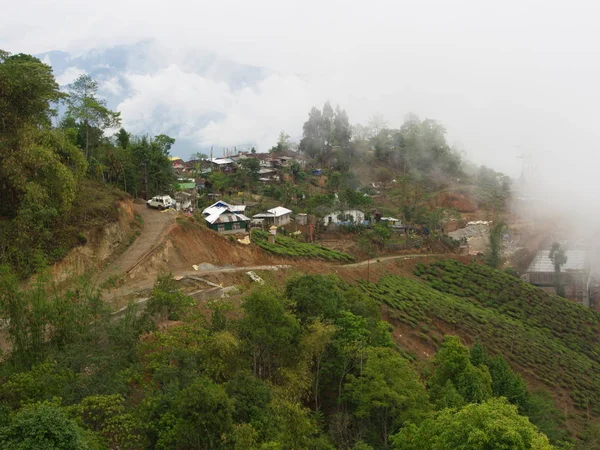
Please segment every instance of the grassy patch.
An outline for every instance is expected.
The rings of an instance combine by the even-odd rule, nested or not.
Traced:
[[[122,286],[124,284],[125,280],[124,274],[114,274],[110,276],[100,285],[100,290],[108,290],[115,289]]]
[[[297,257],[321,259],[329,261],[346,262],[350,262],[354,260],[352,256],[347,254],[329,249],[318,245],[300,242],[292,238],[281,236],[277,236],[274,244],[268,242],[269,233],[259,230],[253,230],[251,235],[252,237],[252,242],[267,251],[282,256]]]

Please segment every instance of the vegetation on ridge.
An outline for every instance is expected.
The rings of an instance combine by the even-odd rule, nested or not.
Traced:
[[[456,337],[445,337],[433,359],[419,372],[414,360],[392,340],[389,325],[380,319],[378,304],[371,296],[333,276],[296,276],[287,281],[285,292],[270,286],[257,287],[244,296],[239,312],[228,300],[205,304],[212,310],[208,321],[177,288],[176,282],[168,277],[160,278],[152,292],[148,309],[138,318],[133,308],[117,321],[109,316],[100,297],[93,291],[79,290],[45,301],[41,295],[48,287],[40,284],[33,295],[17,289],[16,279],[5,272],[1,274],[3,292],[10,294],[2,314],[13,322],[27,324],[26,328],[10,327],[9,332],[17,349],[0,364],[0,374],[4,381],[0,387],[0,444],[3,448],[186,449],[198,448],[289,449],[375,448],[390,449],[450,448],[460,443],[464,449],[478,449],[483,441],[490,448],[554,449],[546,437],[522,415],[554,432],[555,423],[543,423],[544,415],[531,406],[530,395],[520,377],[501,358],[490,358],[480,343],[470,350]],[[157,328],[168,317],[179,320],[166,327]],[[455,433],[430,433],[434,429],[461,430]],[[36,317],[35,323],[28,323],[26,317]]]
[[[268,242],[269,233],[261,230],[253,230],[251,234],[252,238],[252,242],[256,244],[263,249],[280,256],[310,258],[321,259],[329,261],[346,262],[350,262],[354,260],[352,256],[345,253],[336,251],[316,244],[304,243],[290,237],[280,235],[276,235],[274,244]]]

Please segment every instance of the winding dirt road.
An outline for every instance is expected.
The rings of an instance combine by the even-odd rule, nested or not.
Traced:
[[[374,259],[367,260],[355,263],[349,264],[339,265],[335,267],[344,267],[349,268],[354,267],[358,267],[377,264],[377,263],[397,259],[413,259],[431,257],[438,257],[451,256],[455,254],[450,253],[440,254],[407,254],[387,256]]]
[[[128,249],[99,274],[95,281],[99,286],[111,276],[126,273],[139,263],[145,256],[161,242],[168,229],[174,222],[176,213],[172,210],[160,211],[148,208],[145,204],[134,203],[134,211],[143,219],[142,232]]]

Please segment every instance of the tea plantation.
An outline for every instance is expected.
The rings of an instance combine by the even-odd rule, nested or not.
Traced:
[[[251,234],[252,238],[252,242],[267,251],[282,256],[299,257],[321,259],[329,261],[346,262],[350,262],[354,260],[352,256],[345,253],[335,251],[318,245],[307,243],[303,243],[289,237],[278,235],[274,244],[268,242],[268,237],[269,233],[259,230],[253,230]]]
[[[550,390],[565,389],[571,397],[576,408],[594,415],[600,415],[600,314],[564,299],[550,295],[506,273],[478,264],[465,265],[453,259],[427,265],[416,265],[415,273],[421,280],[413,280],[396,276],[386,276],[377,283],[362,282],[361,287],[378,300],[391,308],[390,315],[414,328],[420,327],[423,337],[435,340],[444,333],[434,333],[434,321],[450,325],[459,334],[479,339],[493,352],[500,353],[527,373],[547,385]]]

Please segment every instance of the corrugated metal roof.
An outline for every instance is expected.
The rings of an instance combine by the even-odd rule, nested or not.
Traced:
[[[244,215],[232,212],[226,209],[225,211],[217,212],[207,217],[206,216],[206,221],[211,224],[220,223],[234,222],[245,221],[249,221],[250,219]]]
[[[258,218],[256,219],[263,218],[272,218],[275,216],[271,213],[259,213],[254,215],[253,218]]]
[[[232,205],[220,200],[212,205],[208,207],[203,210],[203,215],[208,216],[213,214],[219,211],[222,211],[222,208],[225,208],[233,212],[239,213],[243,213],[246,209],[246,205]]]
[[[535,273],[550,273],[554,272],[554,264],[550,258],[550,250],[543,250],[538,252],[526,272]],[[579,250],[567,250],[565,253],[567,257],[567,262],[561,267],[561,271],[584,271],[586,266],[587,252]]]
[[[234,161],[228,158],[215,158],[210,161],[212,162],[219,165],[232,164],[234,163]]]
[[[275,217],[279,217],[288,214],[290,214],[292,211],[286,208],[280,206],[278,207],[267,210],[267,212],[272,213]]]

